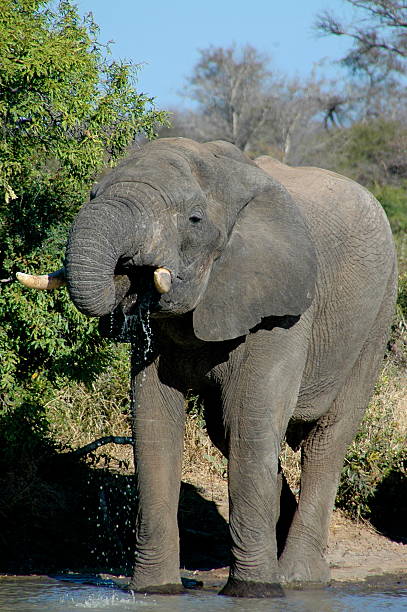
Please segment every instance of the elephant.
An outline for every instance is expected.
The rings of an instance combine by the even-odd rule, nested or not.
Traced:
[[[31,284],[48,288],[66,282],[72,301],[83,314],[100,318],[101,331],[114,336],[124,323],[148,320],[152,337],[142,356],[132,359],[132,429],[138,498],[135,565],[129,588],[137,592],[168,593],[181,590],[177,512],[181,475],[186,394],[192,389],[202,400],[209,437],[228,459],[231,557],[230,575],[220,594],[245,597],[280,596],[285,587],[298,583],[326,583],[330,576],[325,554],[329,524],[345,454],[357,431],[379,373],[395,303],[396,287],[396,257],[391,231],[382,207],[364,187],[331,171],[310,167],[290,167],[265,155],[253,161],[231,143],[220,141],[200,143],[184,138],[160,138],[131,153],[100,180],[76,216],[68,240],[63,271],[31,279]],[[301,449],[301,483],[298,501],[287,496],[287,486],[278,457],[284,438],[293,449]],[[277,543],[276,526],[279,518],[288,523],[282,543]],[[132,342],[141,337],[136,323]],[[30,285],[29,278],[21,274],[19,279]]]

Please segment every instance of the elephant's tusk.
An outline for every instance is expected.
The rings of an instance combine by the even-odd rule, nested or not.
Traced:
[[[39,290],[53,290],[61,287],[66,284],[65,275],[65,269],[61,267],[61,269],[49,274],[41,275],[32,275],[19,272],[16,273],[16,277],[19,282],[27,287]]]
[[[157,268],[154,272],[154,283],[155,287],[160,294],[168,293],[170,290],[172,281],[171,277],[171,273],[165,268]]]

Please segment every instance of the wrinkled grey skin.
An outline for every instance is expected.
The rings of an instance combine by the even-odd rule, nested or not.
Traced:
[[[378,374],[395,300],[396,264],[390,228],[381,207],[365,189],[338,174],[314,168],[290,168],[266,156],[252,162],[232,145],[222,142],[199,144],[185,138],[157,140],[131,156],[103,179],[79,213],[69,237],[66,259],[68,287],[75,306],[88,315],[102,317],[110,312],[131,314],[147,285],[150,292],[154,267],[166,267],[172,272],[172,290],[153,299],[151,324],[155,345],[143,373],[135,365],[133,431],[139,499],[136,564],[131,586],[135,591],[170,592],[180,586],[177,516],[183,442],[184,396],[191,388],[203,397],[208,429],[213,441],[229,459],[230,528],[233,560],[224,594],[240,596],[271,596],[279,593],[279,584],[300,581],[325,582],[330,576],[324,557],[329,521],[345,452],[356,432]],[[292,446],[302,450],[301,492],[298,507],[294,511],[277,461],[284,436]],[[281,514],[288,531],[278,559],[276,532],[282,488]]]

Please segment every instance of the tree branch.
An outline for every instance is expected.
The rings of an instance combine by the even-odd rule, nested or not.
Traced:
[[[406,6],[393,2],[380,2],[380,0],[372,0],[369,2],[361,0],[347,0],[348,3],[359,10],[367,11],[371,16],[371,24],[360,27],[348,27],[327,11],[322,12],[317,18],[316,29],[324,33],[339,36],[346,36],[356,41],[360,46],[353,51],[363,53],[368,52],[373,49],[381,50],[393,55],[399,56],[405,59],[407,52],[401,38],[395,37],[383,35],[383,30],[387,29],[396,28],[402,30],[407,27]]]
[[[132,444],[133,442],[132,437],[126,436],[117,436],[111,435],[102,437],[84,446],[74,450],[67,454],[72,455],[70,456],[80,457],[84,456],[102,446],[110,443],[115,444]]]

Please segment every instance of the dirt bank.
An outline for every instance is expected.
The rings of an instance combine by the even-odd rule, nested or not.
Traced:
[[[407,547],[405,543],[395,542],[376,532],[367,524],[357,524],[345,517],[340,511],[335,511],[331,524],[327,557],[331,570],[332,579],[338,581],[357,581],[387,574],[403,574],[407,580]]]

